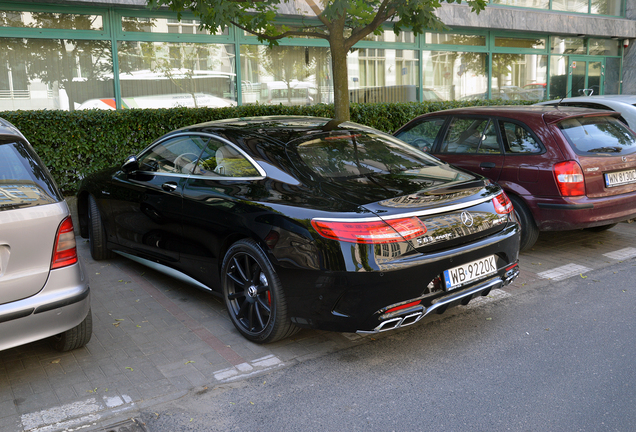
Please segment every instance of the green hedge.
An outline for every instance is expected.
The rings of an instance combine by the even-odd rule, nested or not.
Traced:
[[[321,104],[312,106],[252,105],[229,108],[208,108],[136,109],[116,111],[86,110],[70,112],[41,110],[37,111],[12,111],[0,112],[0,116],[14,124],[31,143],[51,172],[64,194],[71,195],[76,192],[79,181],[87,175],[104,168],[122,163],[127,156],[138,153],[155,139],[176,128],[207,121],[238,117],[277,115],[302,115],[328,117],[333,117],[333,106]],[[371,126],[386,132],[392,132],[418,115],[439,110],[465,106],[510,104],[510,101],[493,100],[484,101],[409,103],[351,104],[351,121]],[[516,102],[524,105],[529,102]]]

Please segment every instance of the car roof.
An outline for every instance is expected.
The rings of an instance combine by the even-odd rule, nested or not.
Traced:
[[[540,104],[551,104],[561,102],[590,102],[603,103],[605,102],[610,103],[614,102],[619,103],[631,104],[630,105],[636,104],[636,95],[594,95],[590,96],[583,96],[571,97],[543,102],[540,102]]]
[[[618,115],[603,110],[566,106],[515,105],[507,106],[478,106],[450,109],[427,114],[425,115],[443,115],[447,114],[460,115],[484,115],[491,116],[495,115],[503,117],[509,117],[522,119],[528,116],[543,116],[547,123],[552,123],[566,118],[595,115]]]
[[[249,133],[269,137],[286,143],[300,137],[326,131],[343,131],[352,129],[373,131],[368,127],[353,122],[331,123],[332,119],[327,118],[304,116],[264,116],[260,117],[247,117],[218,120],[192,125],[171,132],[165,136],[177,133],[190,132],[224,133],[231,131]]]

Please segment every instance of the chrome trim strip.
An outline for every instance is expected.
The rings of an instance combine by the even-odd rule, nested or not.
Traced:
[[[191,277],[177,270],[167,266],[133,255],[121,251],[115,250],[113,252],[139,263],[143,265],[151,268],[159,272],[175,278],[184,282],[192,284],[207,291],[212,291],[212,289]]]
[[[313,219],[318,221],[337,222],[373,222],[381,220],[390,220],[400,218],[415,216],[425,216],[433,214],[457,210],[467,208],[493,199],[497,195],[489,195],[489,196],[474,200],[469,202],[463,203],[431,209],[415,211],[411,212],[388,216],[378,216],[362,218],[322,218],[318,217]]]

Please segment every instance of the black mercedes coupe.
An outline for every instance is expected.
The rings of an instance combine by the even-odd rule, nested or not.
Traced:
[[[89,240],[91,255],[97,260],[110,258],[115,252],[223,297],[231,320],[243,337],[258,343],[272,342],[290,336],[302,327],[343,332],[375,333],[411,325],[432,312],[439,313],[508,284],[518,276],[519,226],[509,199],[499,186],[476,174],[453,167],[383,132],[351,122],[337,124],[325,118],[273,116],[222,120],[185,127],[166,134],[118,166],[92,175],[82,182],[78,194],[78,210],[81,235]]]

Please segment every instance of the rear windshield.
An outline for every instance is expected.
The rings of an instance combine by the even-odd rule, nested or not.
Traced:
[[[636,135],[622,123],[615,118],[609,117],[584,117],[567,119],[559,123],[559,126],[568,140],[575,152],[580,155],[611,156],[630,154],[636,152]]]
[[[417,175],[422,168],[440,165],[439,161],[399,140],[390,136],[357,131],[345,132],[335,131],[325,134],[315,135],[309,140],[296,145],[297,152],[307,167],[314,172],[326,178],[351,178],[385,174],[408,175]]]
[[[50,175],[39,158],[28,144],[19,140],[9,140],[0,137],[0,211],[10,210],[18,208],[29,207],[57,202],[63,199],[60,195]]]

